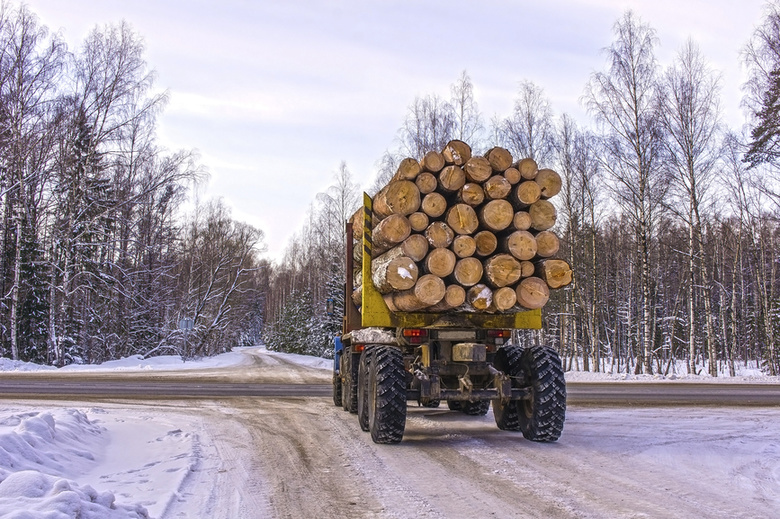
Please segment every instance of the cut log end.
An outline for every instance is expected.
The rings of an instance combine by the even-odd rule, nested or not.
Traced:
[[[541,308],[546,304],[549,299],[549,287],[545,281],[537,277],[530,277],[522,280],[518,285],[516,289],[517,302],[523,307],[532,310]]]

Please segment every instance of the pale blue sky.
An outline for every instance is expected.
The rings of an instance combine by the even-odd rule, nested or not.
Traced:
[[[557,116],[566,111],[583,122],[587,120],[579,100],[591,71],[604,69],[602,49],[612,41],[612,24],[629,8],[656,29],[661,43],[657,56],[664,67],[687,38],[692,36],[714,67],[722,73],[724,118],[732,127],[742,124],[740,84],[743,80],[739,54],[761,16],[763,0],[607,0],[549,1],[319,0],[302,1],[286,0],[27,0],[29,6],[51,30],[59,30],[74,50],[94,25],[126,20],[146,40],[148,64],[158,73],[157,87],[170,90],[171,101],[159,124],[160,143],[172,149],[195,148],[212,176],[203,196],[222,196],[233,209],[233,216],[265,230],[270,258],[279,258],[290,235],[302,226],[307,208],[317,193],[326,189],[343,159],[362,187],[372,184],[376,162],[392,144],[407,108],[415,96],[435,93],[448,98],[450,86],[465,68],[475,87],[476,100],[485,118],[509,115],[518,84],[527,78],[545,89]]]

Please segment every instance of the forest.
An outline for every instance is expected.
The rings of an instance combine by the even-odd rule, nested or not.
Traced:
[[[131,355],[179,355],[184,359],[211,355],[263,341],[272,350],[330,356],[333,337],[341,331],[345,255],[344,222],[357,210],[363,190],[354,180],[345,160],[335,169],[331,186],[310,202],[306,224],[291,237],[283,258],[273,263],[264,258],[264,232],[232,218],[228,205],[218,199],[202,202],[193,194],[208,176],[195,151],[170,151],[160,146],[155,130],[170,95],[159,90],[144,57],[144,40],[125,23],[96,27],[77,49],[70,49],[26,7],[3,2],[0,15],[0,353],[9,358],[48,364],[95,363]],[[414,97],[394,139],[377,162],[375,182],[364,190],[373,195],[390,179],[403,157],[418,158],[456,138],[469,142],[477,155],[496,145],[557,171],[565,181],[557,202],[561,256],[574,266],[574,284],[557,292],[543,312],[544,330],[516,334],[516,340],[543,342],[558,349],[567,369],[667,375],[680,363],[691,373],[735,373],[737,365],[757,362],[768,375],[780,375],[780,283],[778,276],[780,229],[780,2],[770,2],[740,56],[748,74],[742,101],[746,116],[744,128],[725,127],[720,108],[720,77],[692,39],[679,50],[672,64],[657,62],[657,33],[636,14],[628,11],[614,24],[613,40],[605,47],[603,68],[593,71],[580,97],[590,119],[584,122],[556,112],[541,86],[526,78],[519,83],[512,113],[488,119],[480,112],[471,78],[465,69],[446,92]]]
[[[544,330],[518,332],[516,341],[542,342],[558,350],[567,369],[669,376],[682,365],[687,373],[734,376],[739,363],[758,365],[769,375],[779,375],[780,298],[778,272],[780,257],[780,174],[780,2],[770,3],[740,55],[748,74],[742,102],[747,117],[743,128],[729,128],[723,123],[720,105],[720,78],[692,39],[684,43],[671,64],[659,64],[655,55],[659,42],[654,29],[629,10],[614,25],[614,39],[604,50],[604,68],[593,71],[581,97],[590,119],[586,126],[565,113],[556,115],[541,86],[527,79],[520,83],[511,114],[486,120],[479,108],[467,70],[450,87],[449,96],[433,93],[413,99],[395,140],[380,161],[371,196],[387,183],[404,157],[420,158],[428,151],[440,151],[451,138],[467,141],[478,155],[497,145],[508,149],[516,159],[530,157],[543,167],[555,168],[563,179],[563,191],[556,199],[562,255],[574,268],[575,283],[555,294],[543,313]],[[345,163],[341,164],[331,187],[310,204],[308,223],[291,239],[283,261],[272,267],[266,297],[264,339],[270,349],[327,356],[331,337],[339,333],[343,293],[344,222],[358,206],[360,192]],[[326,313],[327,302],[335,304],[335,313]]]

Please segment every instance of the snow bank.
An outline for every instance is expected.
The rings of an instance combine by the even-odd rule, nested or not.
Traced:
[[[90,421],[84,413],[69,408],[44,412],[33,412],[5,415],[0,420],[0,517],[18,519],[53,519],[76,517],[87,519],[148,518],[147,510],[139,505],[120,505],[115,502],[115,495],[110,492],[99,492],[89,485],[80,485],[71,479],[86,472],[96,464],[97,453],[102,453],[108,441],[103,428]]]

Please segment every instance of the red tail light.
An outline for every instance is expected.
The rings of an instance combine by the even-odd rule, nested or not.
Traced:
[[[403,336],[408,339],[410,344],[422,344],[424,340],[428,337],[428,330],[422,329],[403,329]]]

